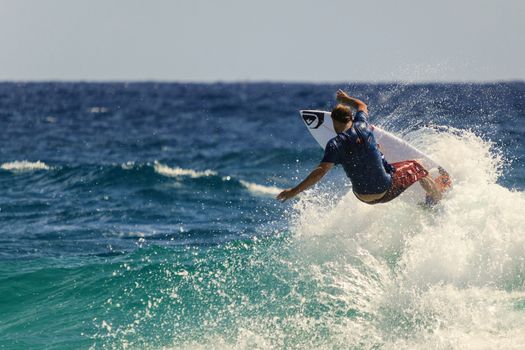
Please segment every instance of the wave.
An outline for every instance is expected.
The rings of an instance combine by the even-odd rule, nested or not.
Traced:
[[[251,192],[254,194],[267,195],[274,196],[278,194],[282,191],[282,189],[274,186],[266,186],[242,180],[239,180],[240,183]]]
[[[455,180],[455,187],[433,211],[400,199],[385,205],[367,206],[357,201],[351,193],[339,198],[322,188],[307,191],[284,215],[291,223],[289,230],[255,238],[239,239],[239,232],[233,232],[236,238],[200,249],[186,246],[184,239],[229,235],[227,230],[184,228],[149,235],[136,228],[124,238],[141,246],[147,240],[154,244],[113,259],[120,264],[105,267],[93,284],[107,286],[88,315],[96,329],[91,339],[104,347],[148,348],[153,344],[177,344],[174,348],[346,348],[352,343],[356,349],[385,348],[475,349],[492,348],[520,349],[525,339],[525,264],[525,239],[522,234],[525,199],[523,192],[509,190],[498,184],[498,175],[505,162],[489,143],[469,132],[425,130],[417,136],[423,140],[420,147],[449,169]],[[212,175],[198,181],[186,174],[188,184],[217,184],[255,189],[257,184],[227,176]],[[149,164],[131,166],[136,173],[158,175]],[[156,245],[172,239],[183,244],[162,248]],[[277,191],[270,186],[262,186],[261,193]],[[83,301],[93,306],[93,295]],[[34,307],[45,307],[35,302]]]
[[[218,176],[217,172],[209,169],[202,171],[191,169],[186,169],[178,167],[170,167],[155,161],[154,166],[155,172],[161,175],[169,177],[185,177],[196,178]],[[276,195],[282,191],[282,189],[274,186],[268,186],[242,180],[237,180],[231,176],[224,176],[220,178],[224,182],[229,182],[231,181],[239,183],[250,192],[256,195],[271,196]],[[125,166],[129,166],[128,162]]]
[[[187,306],[204,314],[195,318],[207,325],[201,336],[191,337],[196,328],[184,322],[182,313],[173,312],[178,324],[187,331],[173,334],[177,348],[207,348],[211,345],[220,348],[282,348],[288,346],[306,348],[347,348],[350,343],[357,349],[382,348],[421,349],[474,349],[495,348],[520,349],[525,339],[524,303],[525,299],[525,241],[523,235],[525,203],[524,193],[505,188],[497,183],[505,161],[492,145],[471,132],[454,130],[439,132],[430,129],[419,132],[420,147],[449,169],[455,181],[455,186],[444,201],[432,210],[401,199],[384,205],[370,206],[360,203],[350,193],[339,198],[319,187],[307,192],[293,204],[289,239],[282,241],[275,237],[265,242],[208,253],[205,267],[184,271],[185,287],[177,287],[174,294],[181,304],[197,294],[202,302]],[[209,263],[211,255],[216,263]],[[250,280],[250,288],[243,289]]]
[[[67,189],[78,188],[99,188],[103,187],[110,188],[117,186],[126,186],[138,188],[148,188],[157,184],[159,175],[164,178],[189,179],[196,179],[207,178],[216,185],[217,191],[226,186],[236,186],[247,190],[254,195],[276,195],[282,190],[278,187],[259,184],[240,179],[233,176],[219,176],[218,172],[210,169],[199,170],[168,166],[157,161],[150,163],[137,163],[130,161],[117,165],[84,165],[70,166],[66,165],[52,167],[42,162],[16,161],[2,164],[0,168],[7,171],[16,172],[26,172],[38,170],[57,170],[41,180],[47,186],[52,185],[58,189],[65,185]],[[195,187],[203,185],[195,183]]]
[[[137,163],[130,161],[119,164],[105,165],[50,166],[42,162],[24,162],[4,163],[0,168],[14,172],[26,172],[36,170],[56,170],[43,177],[39,178],[40,185],[48,191],[92,190],[100,189],[120,191],[124,189],[161,200],[171,201],[175,199],[172,190],[183,186],[192,187],[197,191],[205,186],[219,192],[233,190],[246,190],[254,196],[276,196],[282,189],[275,186],[260,184],[248,181],[232,176],[219,176],[217,171],[208,169],[200,170],[169,166],[156,161],[152,163]],[[158,188],[159,178],[166,182],[170,182],[172,177],[176,182],[162,189]],[[24,186],[23,182],[17,185]]]
[[[169,177],[175,177],[188,176],[192,178],[198,178],[203,177],[216,176],[217,172],[208,169],[203,171],[201,171],[190,169],[186,169],[178,167],[173,168],[155,161],[154,164],[154,169],[158,174]]]
[[[525,193],[505,188],[497,183],[506,162],[494,146],[471,132],[451,129],[445,132],[427,128],[413,135],[419,142],[418,146],[451,171],[456,186],[433,211],[399,199],[384,205],[370,206],[360,203],[349,193],[336,203],[330,195],[311,191],[294,204],[292,228],[304,251],[321,266],[328,264],[341,267],[323,278],[331,278],[340,283],[339,295],[350,297],[354,296],[355,281],[344,285],[346,269],[356,267],[356,262],[370,267],[370,272],[362,278],[368,279],[379,276],[381,289],[364,295],[376,322],[360,338],[370,337],[395,348],[483,348],[482,343],[517,349],[525,339],[525,325],[522,307],[516,309],[515,303],[525,300],[525,239],[523,233],[525,222]],[[362,259],[362,251],[368,252],[367,259]]]
[[[52,168],[45,163],[40,161],[32,162],[24,160],[25,161],[16,161],[4,163],[0,166],[0,168],[7,171],[18,172],[23,172],[39,170],[49,170]]]

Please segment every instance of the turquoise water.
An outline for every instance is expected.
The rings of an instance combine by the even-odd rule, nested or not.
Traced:
[[[287,348],[292,349],[476,349],[493,348],[520,349],[525,342],[525,222],[524,83],[469,85],[354,85],[346,87],[370,104],[372,121],[412,142],[452,172],[456,186],[442,203],[431,210],[401,199],[387,205],[367,206],[354,199],[341,169],[337,169],[321,184],[290,203],[280,204],[272,198],[282,189],[294,184],[316,165],[323,153],[301,123],[297,110],[305,108],[329,109],[338,86],[298,84],[0,84],[1,155],[0,186],[0,349],[209,349]]]

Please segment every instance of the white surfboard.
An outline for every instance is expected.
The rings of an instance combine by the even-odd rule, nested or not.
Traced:
[[[374,125],[373,132],[380,149],[385,156],[386,160],[390,163],[406,160],[416,160],[426,168],[434,178],[437,174],[439,165],[424,153],[400,138]],[[319,145],[324,149],[328,141],[337,135],[334,129],[330,112],[318,110],[301,110],[300,113],[303,121],[310,132]],[[403,193],[400,198],[422,201],[425,196],[425,192],[418,182]]]

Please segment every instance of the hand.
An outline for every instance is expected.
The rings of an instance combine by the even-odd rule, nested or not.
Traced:
[[[339,101],[344,102],[346,100],[350,99],[350,97],[346,92],[341,89],[339,89],[336,94],[336,99]]]
[[[285,189],[278,195],[277,195],[276,199],[281,200],[279,201],[284,202],[289,199],[295,196],[296,194],[294,190],[295,189]]]

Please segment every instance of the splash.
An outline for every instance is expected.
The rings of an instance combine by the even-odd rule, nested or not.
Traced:
[[[450,129],[443,133],[433,129],[423,129],[412,135],[418,146],[450,171],[456,185],[436,210],[430,211],[400,199],[385,205],[369,206],[356,201],[351,192],[335,203],[328,195],[311,192],[294,205],[293,230],[303,245],[330,263],[339,262],[355,255],[357,248],[365,250],[390,271],[387,275],[383,272],[382,289],[372,301],[373,326],[367,334],[376,337],[389,348],[481,348],[502,347],[517,350],[525,340],[525,323],[522,309],[515,307],[525,299],[525,215],[525,193],[507,189],[496,183],[506,162],[490,143],[470,132]],[[336,279],[345,277],[329,276]],[[353,252],[349,247],[357,247]]]
[[[354,348],[359,349],[480,349],[493,348],[520,349],[525,341],[525,241],[523,237],[525,198],[522,192],[510,190],[497,183],[506,162],[490,143],[468,131],[424,129],[407,136],[419,147],[451,171],[455,186],[435,209],[429,210],[402,198],[384,205],[370,206],[357,201],[351,193],[339,197],[322,187],[305,192],[286,215],[290,222],[290,231],[202,249],[135,251],[138,256],[112,273],[129,287],[106,302],[107,313],[95,321],[98,332],[94,338],[115,347],[154,348],[156,337],[165,337],[164,348],[185,349],[307,348],[312,349]],[[126,322],[116,319],[111,312],[116,306],[132,302],[133,310]],[[257,188],[256,184],[226,177],[221,180],[238,182],[245,187]],[[269,186],[261,186],[261,193],[278,192]],[[148,269],[141,268],[142,261],[148,261]]]

